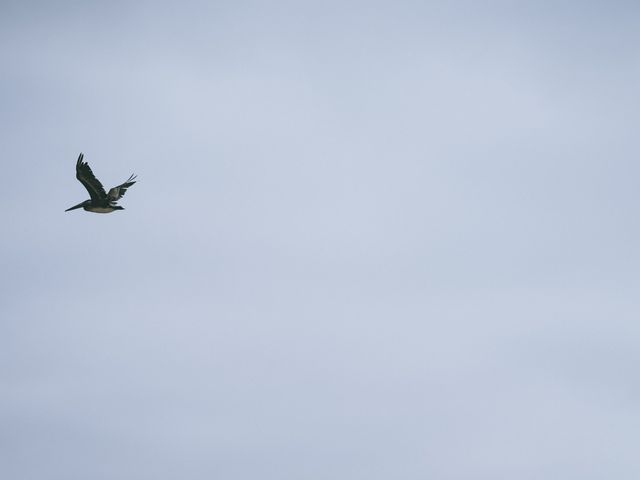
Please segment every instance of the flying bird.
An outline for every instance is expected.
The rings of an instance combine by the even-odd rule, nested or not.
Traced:
[[[118,186],[111,188],[107,194],[104,188],[100,181],[95,177],[91,169],[87,163],[83,161],[83,153],[80,153],[76,165],[76,177],[83,185],[87,190],[91,198],[64,211],[74,210],[81,207],[86,211],[97,213],[109,213],[115,210],[124,210],[124,208],[116,204],[119,199],[123,197],[129,187],[135,184],[136,175],[131,175],[127,181]]]

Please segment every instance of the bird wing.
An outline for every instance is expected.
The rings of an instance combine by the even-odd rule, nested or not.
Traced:
[[[112,188],[109,190],[108,195],[110,201],[116,201],[123,197],[129,187],[136,183],[135,179],[136,177],[135,175],[131,175],[127,181],[120,185]]]
[[[92,200],[102,200],[106,198],[106,193],[102,184],[94,175],[91,169],[87,163],[83,161],[83,153],[80,153],[76,166],[76,177],[83,185],[87,190]]]

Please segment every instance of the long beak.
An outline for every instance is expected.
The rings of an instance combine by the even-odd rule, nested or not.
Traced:
[[[69,208],[64,211],[66,212],[79,208],[83,207],[84,203],[83,201],[82,203],[78,204],[75,206]]]

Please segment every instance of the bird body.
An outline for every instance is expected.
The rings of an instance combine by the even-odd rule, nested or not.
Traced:
[[[114,205],[110,205],[105,207],[103,206],[99,206],[93,205],[92,200],[87,200],[82,203],[68,209],[66,211],[72,210],[78,208],[82,208],[86,211],[97,213],[110,213],[116,210],[124,210],[124,208],[120,206]]]
[[[91,169],[87,163],[83,161],[83,153],[80,153],[76,165],[76,177],[83,185],[87,190],[91,198],[64,211],[67,211],[82,208],[86,211],[97,213],[110,213],[116,210],[124,210],[124,208],[117,205],[117,201],[123,197],[129,187],[136,183],[135,179],[136,175],[131,175],[127,181],[122,184],[112,188],[106,193],[101,183],[94,175]]]

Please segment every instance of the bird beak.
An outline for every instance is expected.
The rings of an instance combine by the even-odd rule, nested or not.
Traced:
[[[82,203],[78,204],[75,206],[69,208],[64,211],[67,212],[81,207],[85,204],[84,203],[83,201]]]

